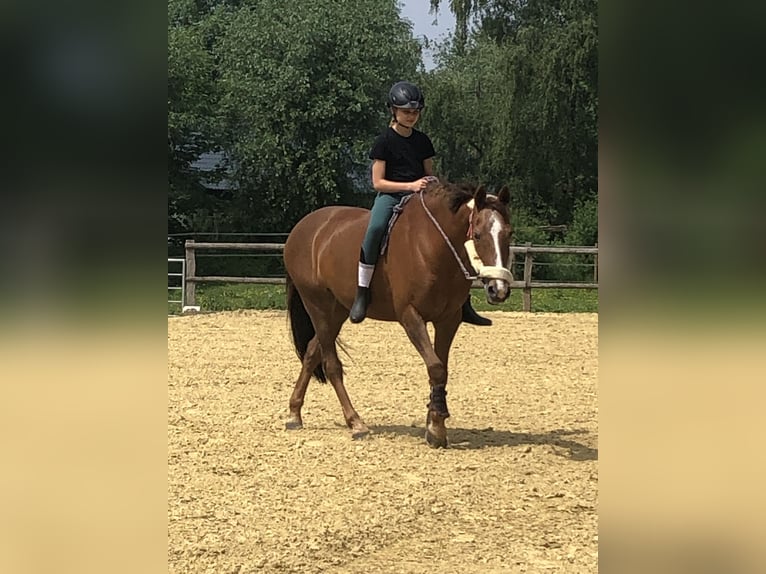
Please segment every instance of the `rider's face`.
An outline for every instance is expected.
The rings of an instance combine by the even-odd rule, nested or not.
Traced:
[[[394,108],[395,112],[396,122],[406,127],[413,127],[417,122],[420,116],[420,109],[410,109]]]

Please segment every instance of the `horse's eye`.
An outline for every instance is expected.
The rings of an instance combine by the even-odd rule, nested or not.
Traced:
[[[473,238],[475,240],[479,240],[481,235],[479,234],[481,233],[475,232]]]

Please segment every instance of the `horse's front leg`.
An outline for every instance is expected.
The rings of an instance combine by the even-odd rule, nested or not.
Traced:
[[[452,317],[435,323],[434,349],[437,357],[443,366],[444,374],[444,386],[431,385],[430,401],[428,407],[426,440],[433,446],[446,446],[446,430],[444,422],[449,416],[446,398],[446,385],[448,377],[448,368],[449,352],[456,333],[461,322],[461,314],[459,309]]]
[[[416,310],[412,307],[408,307],[399,319],[409,338],[424,360],[426,365],[431,389],[426,422],[426,440],[433,447],[447,447],[447,434],[444,422],[449,416],[446,399],[447,369],[447,356],[449,348],[460,321],[457,315],[454,326],[451,331],[449,325],[437,328],[436,333],[437,346],[442,350],[446,347],[446,353],[437,353],[431,343],[425,322]]]

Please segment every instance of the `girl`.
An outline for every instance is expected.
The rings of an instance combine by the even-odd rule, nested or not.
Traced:
[[[368,228],[362,244],[358,269],[358,287],[356,297],[350,312],[351,323],[358,323],[364,320],[370,298],[370,284],[379,254],[381,240],[395,207],[405,195],[420,191],[431,181],[436,179],[433,174],[433,159],[435,152],[431,139],[422,132],[414,129],[424,105],[424,96],[417,86],[409,82],[403,81],[394,84],[389,91],[388,104],[392,117],[388,129],[376,138],[369,155],[372,160],[372,184],[377,193],[371,212]],[[470,305],[470,295],[463,306],[463,321],[477,325],[492,325],[491,320],[479,316]]]

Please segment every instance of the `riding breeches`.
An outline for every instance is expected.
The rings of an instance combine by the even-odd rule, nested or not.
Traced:
[[[367,264],[372,265],[376,264],[380,253],[381,241],[386,231],[394,209],[409,192],[400,192],[398,193],[378,193],[372,206],[369,224],[362,244],[361,253],[361,262]]]

